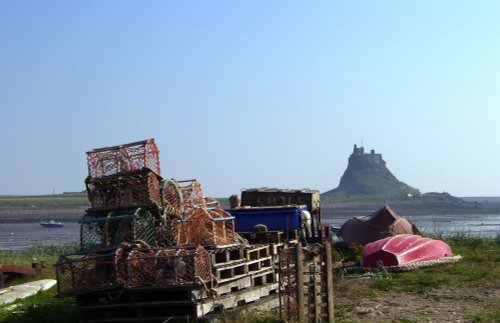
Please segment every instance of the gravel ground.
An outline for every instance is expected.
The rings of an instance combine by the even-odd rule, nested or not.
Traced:
[[[367,290],[369,282],[365,280],[342,280],[337,287],[349,291],[350,297],[335,298],[336,314],[336,322],[475,322],[474,317],[486,310],[491,311],[500,307],[500,286],[486,289],[478,287],[473,289],[457,288],[436,288],[425,294],[374,291],[375,295],[356,295],[356,290]]]

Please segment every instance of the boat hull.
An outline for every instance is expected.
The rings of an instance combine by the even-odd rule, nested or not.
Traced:
[[[354,217],[346,221],[341,227],[337,234],[341,238],[348,244],[353,243],[364,245],[384,238],[401,234],[415,234],[412,224],[406,219],[398,215],[388,206],[385,206],[368,216]]]
[[[14,302],[15,300],[24,298],[30,296],[34,295],[40,291],[44,291],[49,289],[56,285],[56,280],[52,279],[44,279],[42,280],[34,281],[14,286],[0,290],[0,304],[6,304]]]
[[[44,227],[51,228],[57,228],[62,227],[65,225],[61,223],[60,223],[40,222],[40,225]]]
[[[429,238],[425,238],[418,235],[403,234],[383,239],[368,244],[364,247],[363,254],[363,260],[362,262],[364,267],[375,267],[379,265],[388,266],[399,266],[419,262],[439,259],[453,256],[450,246],[442,241]]]

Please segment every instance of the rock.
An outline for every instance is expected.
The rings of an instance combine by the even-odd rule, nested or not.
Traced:
[[[372,309],[371,308],[367,308],[360,307],[356,308],[354,312],[359,315],[364,315],[368,314],[372,312]]]

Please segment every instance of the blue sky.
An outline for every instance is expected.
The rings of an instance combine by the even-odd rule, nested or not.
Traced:
[[[354,143],[382,153],[388,167],[400,180],[425,192],[447,192],[459,196],[500,196],[500,26],[498,1],[192,1],[0,1],[0,194],[47,194],[83,190],[87,169],[85,151],[154,137],[160,148],[163,178],[199,179],[207,196],[224,197],[250,187],[311,188],[325,191],[337,187]]]

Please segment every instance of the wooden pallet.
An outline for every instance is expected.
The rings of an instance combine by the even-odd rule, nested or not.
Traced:
[[[235,285],[228,284],[226,294],[212,298],[208,297],[196,300],[192,300],[193,290],[186,288],[168,289],[150,288],[116,290],[112,292],[106,292],[90,294],[85,296],[81,295],[77,296],[77,303],[82,312],[86,322],[162,322],[172,317],[189,317],[199,318],[209,314],[218,313],[222,310],[234,308],[257,301],[269,296],[278,295],[278,282],[263,286],[245,287],[235,291]],[[197,290],[198,295],[202,295],[201,291]]]
[[[248,275],[248,266],[247,262],[243,259],[244,260],[238,260],[218,265],[213,265],[213,274],[216,280],[220,284],[229,281],[237,279]]]
[[[201,318],[216,315],[222,310],[239,308],[247,304],[252,304],[252,308],[257,303],[273,304],[274,309],[278,304],[278,281],[276,271],[277,255],[282,245],[280,244],[245,246],[237,245],[212,247],[207,250],[211,259],[213,280],[182,286],[144,287],[134,288],[116,288],[112,290],[98,291],[77,295],[77,305],[82,311],[87,322],[162,322],[172,317],[182,317]],[[267,303],[266,299],[274,299]]]
[[[270,256],[271,254],[271,246],[269,245],[258,245],[256,246],[252,246],[252,247],[245,250],[245,257],[248,261],[255,260]]]

